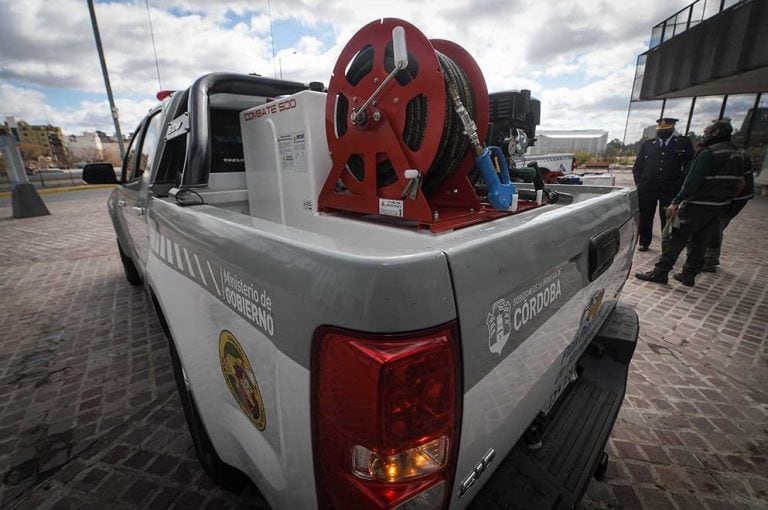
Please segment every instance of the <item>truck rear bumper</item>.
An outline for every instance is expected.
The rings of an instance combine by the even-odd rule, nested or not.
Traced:
[[[540,448],[533,450],[528,447],[525,438],[521,438],[469,506],[474,509],[567,509],[576,507],[597,467],[620,409],[626,387],[628,368],[637,342],[639,327],[637,314],[632,307],[618,303],[577,364],[581,373],[579,379],[570,385],[543,423]]]

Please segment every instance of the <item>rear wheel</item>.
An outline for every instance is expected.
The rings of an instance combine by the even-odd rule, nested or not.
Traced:
[[[169,338],[169,349],[176,383],[187,423],[199,461],[210,478],[217,484],[228,490],[240,492],[244,488],[248,481],[247,477],[239,470],[225,463],[218,455],[204,426],[186,379],[180,360],[173,341]]]
[[[141,285],[142,281],[141,276],[136,267],[132,259],[125,253],[120,244],[119,240],[117,241],[119,253],[122,263],[127,281],[132,285],[136,286]]]

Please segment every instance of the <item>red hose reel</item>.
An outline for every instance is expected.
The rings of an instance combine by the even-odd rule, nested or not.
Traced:
[[[321,211],[346,211],[365,214],[396,216],[436,232],[447,230],[501,216],[507,213],[483,207],[466,176],[473,166],[474,155],[447,95],[447,80],[463,89],[467,109],[472,109],[480,140],[485,140],[489,117],[489,98],[484,78],[476,62],[463,48],[449,41],[428,39],[413,25],[399,19],[387,18],[369,23],[354,35],[344,48],[335,66],[329,83],[326,107],[326,132],[333,165],[318,199]],[[393,31],[394,27],[403,27],[407,49],[407,67],[395,72],[396,63],[393,56]],[[373,101],[368,100],[392,72],[395,77],[385,84]],[[419,175],[412,184],[415,169]],[[367,102],[367,109],[358,111]]]

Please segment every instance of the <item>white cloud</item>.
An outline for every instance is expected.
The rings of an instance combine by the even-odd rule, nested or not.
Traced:
[[[47,104],[45,94],[37,90],[14,86],[8,83],[4,83],[0,82],[0,121],[4,120],[4,116],[14,116],[21,119],[33,119],[39,122],[43,122],[53,114],[53,109]]]
[[[82,101],[74,106],[66,108],[53,108],[47,103],[45,94],[37,90],[13,86],[7,83],[0,83],[0,120],[4,120],[5,116],[12,116],[19,120],[24,120],[31,123],[50,124],[65,127],[66,131],[74,133],[99,129],[108,132],[114,132],[108,101]],[[156,102],[151,99],[141,100],[117,99],[116,103],[121,121],[122,130],[127,133],[134,129],[149,110]]]
[[[198,75],[213,71],[255,72],[271,77],[281,65],[285,79],[328,82],[332,67],[345,44],[362,25],[381,17],[396,16],[410,21],[429,37],[452,40],[465,48],[479,62],[490,91],[527,88],[542,101],[542,127],[607,128],[611,137],[622,136],[636,55],[642,52],[653,25],[685,4],[687,0],[645,2],[641,7],[627,2],[554,0],[549,2],[524,2],[520,0],[436,0],[420,2],[397,0],[357,2],[346,0],[289,0],[271,2],[274,21],[290,21],[308,29],[290,48],[278,48],[281,61],[273,61],[267,3],[219,0],[149,0],[163,88],[179,89],[188,86]],[[1,2],[0,7],[0,84],[4,85],[0,112],[11,111],[26,118],[59,122],[68,130],[112,128],[105,102],[86,102],[55,112],[35,86],[54,87],[101,94],[104,90],[86,4],[80,0]],[[127,132],[151,103],[158,86],[144,0],[131,2],[98,3],[96,8],[113,88]],[[578,86],[565,78],[578,76]]]

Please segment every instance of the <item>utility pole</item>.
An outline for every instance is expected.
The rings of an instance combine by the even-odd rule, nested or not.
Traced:
[[[122,135],[119,124],[118,111],[115,105],[113,97],[105,59],[104,55],[93,3],[93,0],[88,0],[88,5],[96,44],[98,52],[104,80],[109,102],[119,148],[121,160],[125,158],[125,152]]]

